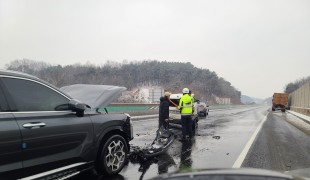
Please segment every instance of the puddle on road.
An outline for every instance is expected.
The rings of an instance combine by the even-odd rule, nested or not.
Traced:
[[[200,145],[206,144],[205,139],[207,138],[212,141],[217,142],[222,137],[215,135],[209,135],[211,134],[200,136],[196,136],[194,140],[190,141],[191,140],[180,141],[181,133],[178,129],[175,133],[178,137],[171,146],[166,153],[154,158],[145,161],[137,159],[131,159],[129,163],[126,167],[122,172],[125,176],[123,177],[130,179],[147,179],[158,175],[164,173],[174,172],[179,170],[182,171],[190,171],[195,168],[196,164],[193,159],[197,159],[196,154],[203,154],[208,153],[206,152],[212,153],[211,149],[212,145],[205,147],[197,149],[197,145],[202,146]],[[192,154],[193,151],[195,154]],[[222,155],[226,155],[226,153]]]
[[[179,170],[184,171],[189,171],[193,169],[203,167],[207,167],[218,164],[224,164],[220,161],[230,160],[231,152],[227,151],[227,149],[219,150],[221,149],[215,148],[220,144],[224,144],[231,139],[220,133],[219,134],[218,128],[222,129],[227,126],[227,122],[231,119],[220,119],[205,121],[199,121],[199,128],[198,133],[195,139],[192,143],[188,143],[179,141],[182,134],[180,130],[173,128],[172,132],[176,134],[178,137],[166,153],[162,155],[146,161],[132,160],[125,167],[121,173],[125,179],[148,179],[156,176],[163,173],[167,173],[174,172]],[[154,130],[151,131],[151,133],[144,131],[137,132],[135,137],[131,144],[137,145],[142,147],[147,144],[151,143],[155,136]],[[213,160],[214,154],[219,154],[223,157],[215,162]],[[206,162],[206,158],[210,160],[209,162]]]
[[[127,177],[130,177],[130,179],[147,179],[154,176],[161,174],[166,173],[177,170],[176,163],[172,156],[167,153],[161,155],[147,160],[143,160],[138,158],[134,159],[132,158],[131,157],[129,165],[125,168],[127,169],[125,172]]]

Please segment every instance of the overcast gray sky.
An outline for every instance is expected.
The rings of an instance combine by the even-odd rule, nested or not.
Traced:
[[[94,64],[103,64],[108,60],[122,62],[125,58],[129,61],[150,59],[164,61],[190,62],[200,68],[207,68],[227,80],[243,94],[259,98],[265,98],[270,96],[275,92],[282,92],[286,84],[300,78],[310,76],[310,0],[164,0],[23,0],[0,0],[0,65],[1,69],[12,60],[25,58],[40,61],[64,65],[88,61]]]

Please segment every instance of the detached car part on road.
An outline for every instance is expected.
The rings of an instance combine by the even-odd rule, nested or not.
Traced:
[[[164,129],[162,125],[161,128],[158,129],[156,133],[156,137],[152,143],[143,147],[135,146],[131,146],[130,153],[129,157],[131,161],[145,161],[155,157],[161,155],[166,152],[172,144],[176,138],[176,135],[169,130],[168,129]]]
[[[8,178],[13,179],[21,178],[30,179],[40,179],[44,178],[48,179],[67,178],[86,170],[93,168],[99,173],[107,175],[116,174],[120,172],[126,163],[129,150],[129,141],[133,139],[133,134],[130,116],[126,114],[110,114],[99,112],[99,108],[104,108],[124,91],[124,87],[98,85],[74,85],[65,87],[61,90],[36,77],[27,74],[9,71],[0,71],[0,179]]]

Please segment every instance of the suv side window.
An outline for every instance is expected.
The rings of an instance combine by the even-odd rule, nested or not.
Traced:
[[[7,102],[2,91],[1,86],[0,88],[0,112],[7,111],[8,110],[7,103]]]
[[[10,100],[12,100],[15,106],[17,111],[48,111],[65,110],[69,110],[69,104],[68,106],[69,99],[60,94],[52,89],[44,85],[30,80],[5,77],[3,76],[2,81],[6,88],[8,93],[10,94]]]

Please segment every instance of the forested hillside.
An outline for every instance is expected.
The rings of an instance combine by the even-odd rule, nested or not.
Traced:
[[[294,82],[292,82],[286,85],[285,90],[286,93],[291,93],[293,92],[302,86],[306,83],[310,82],[310,76],[306,77],[308,78],[302,78],[298,80],[297,80]]]
[[[78,64],[62,66],[60,65],[53,65],[38,61],[24,59],[22,60],[15,60],[5,66],[9,70],[13,70],[28,73],[39,77],[58,87],[78,83],[115,85],[124,86],[129,90],[140,86],[149,85],[160,86],[169,91],[174,92],[180,92],[185,87],[190,88],[195,94],[197,98],[211,100],[214,95],[220,97],[230,97],[233,103],[238,104],[240,101],[241,92],[237,90],[227,81],[222,78],[218,77],[216,73],[209,70],[195,67],[191,63],[169,62],[164,61],[162,62],[154,60],[119,63],[109,61],[103,65],[93,65],[89,63],[83,64]]]

